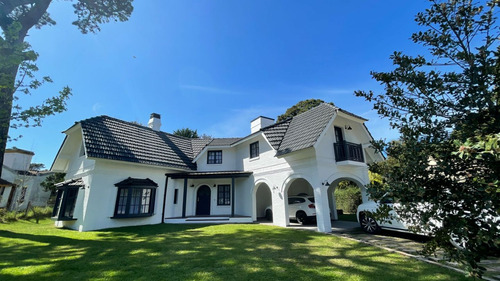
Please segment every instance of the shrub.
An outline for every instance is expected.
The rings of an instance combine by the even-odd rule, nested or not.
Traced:
[[[37,221],[43,218],[47,218],[51,217],[52,213],[52,207],[32,207],[27,211],[23,211],[19,212],[15,211],[8,211],[5,209],[0,209],[0,223],[7,223],[16,221],[21,220],[29,220],[34,219]]]
[[[346,213],[356,213],[357,208],[362,202],[361,196],[361,192],[359,188],[354,186],[350,186],[340,189],[341,188],[336,189],[334,194],[335,194],[336,201],[337,205],[337,209],[342,209]]]

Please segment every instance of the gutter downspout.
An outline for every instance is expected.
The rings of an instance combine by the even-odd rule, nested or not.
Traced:
[[[162,213],[161,224],[165,223],[164,222],[165,216],[165,214],[166,198],[168,182],[169,177],[167,174],[166,179],[164,192],[163,205]]]

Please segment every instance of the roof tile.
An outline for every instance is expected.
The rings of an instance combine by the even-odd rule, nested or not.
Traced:
[[[192,170],[196,170],[196,164],[192,163],[193,151],[193,147],[190,139],[173,135],[159,131],[155,131],[150,128],[127,122],[106,116],[100,116],[88,119],[80,122],[82,128],[86,151],[88,157],[131,162]]]

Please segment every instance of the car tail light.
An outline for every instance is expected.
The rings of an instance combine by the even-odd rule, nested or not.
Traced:
[[[315,205],[313,204],[309,204],[308,206],[309,208],[314,209],[315,207]]]

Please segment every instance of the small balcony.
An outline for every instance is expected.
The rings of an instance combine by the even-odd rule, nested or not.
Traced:
[[[343,141],[344,142],[334,143],[334,147],[335,157],[336,162],[347,161],[352,161],[364,163],[364,161],[362,145]]]

